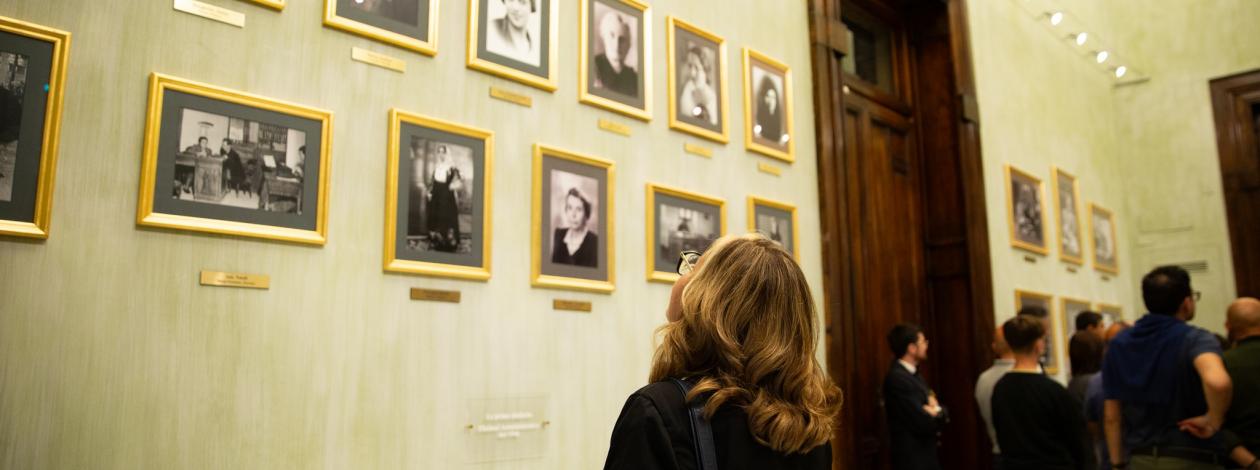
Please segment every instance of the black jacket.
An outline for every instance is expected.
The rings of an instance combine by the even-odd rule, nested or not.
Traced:
[[[944,409],[935,418],[928,414],[922,407],[927,404],[931,390],[921,376],[911,373],[897,361],[893,361],[883,385],[884,405],[890,433],[892,465],[893,470],[941,470],[937,455],[938,436],[942,427],[948,420],[948,412]]]
[[[693,470],[698,468],[689,419],[681,391],[672,382],[657,382],[644,387],[629,397],[614,428],[604,470]],[[829,470],[831,462],[830,444],[823,444],[804,454],[784,455],[757,443],[748,429],[746,415],[739,407],[723,406],[712,418],[712,428],[718,467],[722,470],[754,469],[759,470]]]

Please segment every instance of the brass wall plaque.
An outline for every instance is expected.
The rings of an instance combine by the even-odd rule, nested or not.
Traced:
[[[592,312],[592,303],[588,301],[565,300],[555,299],[553,302],[553,308],[556,310],[574,311],[583,312]]]
[[[776,166],[763,162],[758,162],[758,170],[764,173],[770,174],[776,176],[780,176],[782,173],[782,169]]]
[[[216,21],[243,28],[245,25],[245,15],[243,13],[212,5],[195,0],[174,0],[174,9]]]
[[[1077,268],[1070,266],[1069,266],[1066,268],[1069,273],[1076,273],[1078,272]]]
[[[406,72],[406,65],[405,61],[383,54],[356,47],[352,47],[352,59],[364,63],[399,72]]]
[[[684,143],[684,150],[688,153],[695,155],[700,156],[707,158],[712,158],[714,152],[710,148],[700,145],[689,143]]]
[[[1025,255],[1023,258],[1025,262],[1032,263],[1036,263],[1037,259],[1034,257],[1029,255]]]
[[[410,297],[412,300],[457,303],[461,302],[461,291],[451,291],[417,288],[412,288],[410,292]]]
[[[269,289],[270,281],[270,277],[266,275],[209,271],[204,270],[200,272],[200,284],[207,286],[234,287],[242,288],[263,289]]]
[[[631,131],[630,127],[607,119],[602,118],[598,120],[598,127],[603,130],[613,133],[628,137],[631,136]]]
[[[532,98],[529,96],[509,91],[496,87],[491,86],[490,89],[490,97],[527,107],[532,107]]]

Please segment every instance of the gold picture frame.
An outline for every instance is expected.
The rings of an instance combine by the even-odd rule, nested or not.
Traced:
[[[10,219],[0,218],[0,234],[35,239],[47,239],[49,235],[61,123],[71,36],[68,32],[0,15],[0,32],[22,36],[52,45],[46,101],[39,152],[39,160],[32,216],[29,220]],[[7,175],[12,179],[16,175]]]
[[[256,238],[313,245],[324,245],[327,237],[327,209],[330,163],[332,112],[197,82],[155,72],[150,76],[137,215],[137,224],[141,226]],[[154,206],[162,127],[164,100],[168,91],[255,109],[264,112],[272,112],[319,123],[320,136],[316,140],[320,143],[315,217],[312,230],[160,212]]]
[[[1119,305],[1101,302],[1097,302],[1094,307],[1100,314],[1113,316],[1113,320],[1126,321],[1123,311],[1123,307]]]
[[[1064,341],[1064,345],[1070,345],[1070,341],[1072,337],[1077,331],[1075,325],[1075,315],[1070,315],[1070,311],[1069,306],[1074,305],[1078,307],[1085,307],[1074,312],[1078,314],[1084,311],[1091,310],[1093,304],[1088,300],[1064,296],[1059,298],[1059,308],[1061,312],[1061,325]]]
[[[1116,231],[1114,215],[1111,211],[1103,208],[1091,202],[1089,206],[1091,260],[1096,270],[1114,275],[1119,273],[1118,258],[1118,241],[1116,237]],[[1104,214],[1109,226],[1108,234],[1112,252],[1110,264],[1106,261],[1100,261],[1099,256],[1099,246],[1098,233],[1099,227],[1096,226],[1096,214]]]
[[[1042,255],[1049,254],[1047,231],[1045,221],[1045,207],[1043,183],[1041,179],[1008,164],[1004,166],[1006,192],[1006,217],[1008,222],[1009,234],[1012,246],[1021,249]],[[1015,200],[1016,196],[1013,184],[1016,177],[1031,181],[1035,187],[1035,196],[1037,200],[1037,215],[1041,241],[1040,246],[1034,242],[1022,239],[1017,230],[1016,217],[1017,206]]]
[[[727,230],[727,221],[724,199],[654,183],[646,183],[646,242],[647,280],[653,282],[673,283],[680,277],[676,272],[656,270],[658,245],[657,241],[656,208],[658,194],[695,203],[700,205],[715,206],[718,218],[718,231],[711,241],[725,235]]]
[[[385,210],[383,271],[476,281],[486,281],[491,277],[492,215],[494,140],[494,132],[443,120],[424,116],[394,108],[389,111],[389,131]],[[397,250],[400,164],[402,156],[402,127],[406,124],[464,137],[481,142],[483,146],[483,161],[481,174],[477,180],[482,192],[482,209],[480,255],[481,262],[474,266],[399,258]]]
[[[757,225],[757,206],[762,206],[790,213],[790,228],[791,234],[788,238],[791,242],[790,252],[796,260],[800,260],[799,229],[797,211],[797,207],[791,204],[757,196],[751,195],[747,197],[747,208],[748,228],[749,232],[760,232],[768,238],[773,239],[772,235],[759,231]]]
[[[634,0],[579,0],[579,16],[580,20],[579,31],[579,102],[618,113],[647,122],[651,122],[652,114],[653,90],[651,26],[651,6]],[[609,3],[619,3],[640,12],[641,36],[637,46],[641,52],[641,57],[639,75],[642,80],[644,107],[640,108],[609,98],[597,95],[589,89],[590,73],[590,17],[592,8],[591,3],[595,1],[605,1]]]
[[[795,162],[795,139],[793,139],[793,112],[794,108],[792,88],[792,74],[789,66],[745,46],[742,50],[742,69],[744,88],[743,88],[745,148],[748,150],[789,163]],[[753,70],[754,61],[762,64],[782,74],[783,85],[781,112],[783,116],[783,138],[786,138],[786,148],[780,148],[758,141],[754,112],[756,87]]]
[[[1058,374],[1060,367],[1059,352],[1063,343],[1061,327],[1062,317],[1054,304],[1053,295],[1019,289],[1015,289],[1015,308],[1016,316],[1023,307],[1027,305],[1026,301],[1030,300],[1044,307],[1047,313],[1046,326],[1047,343],[1046,362],[1042,365],[1048,375]]]
[[[615,288],[616,259],[615,254],[615,165],[613,161],[535,143],[533,147],[532,182],[531,253],[531,285],[537,287],[582,291],[607,294],[612,292]],[[542,238],[544,230],[543,210],[544,198],[544,159],[550,157],[580,165],[603,170],[603,187],[599,192],[603,195],[606,202],[598,207],[599,216],[604,228],[601,234],[605,240],[601,243],[605,246],[606,260],[603,267],[608,280],[602,280],[543,273],[543,262],[542,250],[546,240]]]
[[[549,13],[545,18],[547,23],[539,29],[547,34],[547,50],[539,52],[546,61],[547,76],[543,77],[483,58],[479,56],[480,42],[479,38],[481,13],[479,5],[481,0],[469,0],[466,65],[469,68],[507,79],[549,92],[553,92],[558,88],[557,73],[558,69],[559,17],[558,0],[536,0],[547,4]]]
[[[426,0],[428,8],[427,40],[423,40],[381,27],[353,19],[340,13],[337,5],[339,0],[324,0],[323,24],[327,26],[429,56],[436,56],[438,46],[439,4],[441,0]],[[276,0],[251,0],[262,2],[270,2]]]
[[[668,15],[666,19],[667,53],[668,119],[670,128],[723,144],[729,143],[728,75],[726,68],[727,46],[726,42],[722,37],[704,30],[687,22]],[[676,49],[676,28],[680,28],[704,40],[716,43],[718,49],[715,68],[718,72],[719,81],[717,103],[720,108],[719,116],[721,132],[719,132],[680,120],[677,114],[678,99],[676,90],[677,82],[676,74],[678,69]]]
[[[286,0],[246,0],[248,2],[267,7],[273,9],[277,11],[282,11],[286,6]]]
[[[1062,261],[1078,265],[1084,265],[1084,251],[1085,247],[1080,220],[1080,204],[1078,178],[1056,166],[1052,166],[1052,189],[1054,204],[1056,225],[1054,229],[1058,246],[1059,256]],[[1064,232],[1062,183],[1064,179],[1070,180],[1071,188],[1071,211],[1075,219],[1075,232],[1078,254],[1074,255],[1068,252],[1065,246],[1066,242]]]

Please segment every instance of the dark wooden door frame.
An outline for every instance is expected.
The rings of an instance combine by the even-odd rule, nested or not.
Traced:
[[[936,112],[947,110],[946,126],[951,128],[947,138],[920,142],[920,151],[948,149],[958,158],[939,170],[949,171],[957,184],[928,189],[953,190],[962,225],[951,230],[928,228],[925,238],[928,276],[939,291],[950,285],[962,285],[967,312],[926,312],[925,326],[942,334],[956,335],[961,350],[950,351],[957,356],[945,358],[932,367],[933,376],[952,375],[954,415],[963,417],[969,431],[946,437],[947,444],[941,458],[947,468],[972,469],[986,467],[988,459],[983,427],[976,428],[977,415],[969,393],[959,396],[964,383],[969,385],[992,358],[987,348],[992,339],[994,321],[992,283],[979,134],[979,125],[966,16],[966,0],[939,1],[946,11],[938,26],[949,50],[947,63],[935,63],[948,76],[952,95],[931,104]],[[844,140],[845,92],[841,60],[847,52],[845,25],[841,21],[840,0],[809,0],[811,39],[812,76],[814,89],[824,269],[824,290],[827,325],[827,356],[829,373],[848,394],[852,391],[853,379],[847,372],[853,367],[887,367],[883,364],[863,363],[863,355],[852,342],[842,341],[855,335],[853,320],[856,307],[854,241],[848,228],[854,219],[854,208],[846,196],[851,190],[843,158]],[[834,445],[834,469],[855,469],[858,446],[854,433],[846,431],[853,421],[852,405],[846,406]],[[949,324],[959,315],[964,318],[960,325]],[[936,301],[941,292],[930,292],[928,297]]]
[[[1260,103],[1260,69],[1211,80],[1210,85],[1227,217],[1238,296],[1260,296],[1260,236],[1256,235],[1260,229],[1260,169],[1260,144],[1257,139],[1252,107]]]

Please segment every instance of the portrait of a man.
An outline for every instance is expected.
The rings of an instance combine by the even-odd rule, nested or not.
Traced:
[[[650,35],[647,22],[650,7],[635,0],[580,0],[581,12],[581,63],[579,67],[579,101],[643,120],[650,120],[651,108],[651,66],[650,52],[647,46]]]
[[[595,15],[598,19],[598,36],[593,48],[595,52],[594,63],[594,88],[610,91],[632,98],[639,97],[638,46],[635,40],[637,31],[638,19],[608,7],[601,2],[595,1]]]

